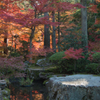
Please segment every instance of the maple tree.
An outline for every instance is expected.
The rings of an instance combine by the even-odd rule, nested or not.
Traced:
[[[81,58],[84,58],[84,56],[82,56],[83,49],[79,48],[81,49],[77,49],[71,48],[65,51],[65,56],[62,58],[69,59],[76,59],[77,60]]]
[[[51,49],[43,48],[41,47],[44,47],[39,45],[40,41],[42,41],[42,46],[43,44],[43,40],[44,40],[44,45],[49,46],[50,44],[46,42],[45,43],[45,39],[43,39],[41,40],[40,39],[40,35],[42,35],[41,37],[44,38],[46,38],[44,37],[50,33],[48,32],[51,31],[51,33],[52,38],[50,37],[48,38],[52,39],[52,48],[55,49],[56,49],[57,44],[61,46],[61,41],[65,39],[69,42],[63,43],[63,45],[67,48],[72,47],[72,48],[69,49],[65,51],[65,57],[62,58],[68,61],[71,59],[71,61],[76,61],[80,60],[82,57],[83,59],[82,60],[84,62],[86,61],[84,59],[92,61],[92,54],[85,54],[89,56],[88,58],[84,58],[84,57],[86,57],[82,55],[83,50],[81,49],[79,49],[82,45],[81,39],[83,38],[79,34],[80,28],[79,30],[75,30],[71,28],[74,26],[74,27],[78,27],[79,24],[81,19],[78,19],[78,25],[77,25],[74,23],[70,24],[69,21],[72,21],[73,18],[74,17],[69,15],[74,13],[73,12],[73,11],[77,13],[76,11],[76,7],[80,8],[84,8],[83,6],[78,3],[79,4],[74,4],[67,2],[61,2],[62,0],[8,0],[1,0],[0,3],[0,24],[1,30],[3,27],[3,31],[0,30],[1,33],[0,34],[2,33],[3,37],[7,38],[9,38],[5,36],[9,36],[6,34],[9,34],[10,38],[9,40],[12,42],[12,45],[10,44],[16,51],[20,52],[21,55],[26,56],[26,61],[28,57],[33,59],[30,59],[31,62],[35,62],[37,59],[37,58],[41,56],[46,57],[48,53],[50,53],[54,51]],[[99,24],[99,17],[98,19],[96,15],[95,19],[95,23],[94,23],[90,25],[88,31],[87,29],[88,32],[90,28],[93,31],[89,32],[89,46],[90,44],[89,50],[100,50],[98,44],[99,46],[99,35],[95,34],[100,30],[96,28],[93,26]],[[96,5],[88,5],[89,11],[94,11],[91,13],[98,13],[97,8],[97,3],[96,1]],[[79,41],[79,43],[81,46],[75,47],[75,50],[73,47],[76,46],[78,42],[74,42],[74,44],[75,45],[70,45],[70,42],[73,44],[72,41],[69,41],[68,38],[63,37],[66,35],[69,36],[71,40],[75,40],[77,38]],[[69,31],[67,31],[65,30],[69,28],[73,30],[72,35],[75,37],[71,39]],[[90,36],[93,36],[93,39],[95,36],[95,41],[92,41],[92,39],[90,39]],[[26,35],[25,33],[25,30],[29,30]],[[6,41],[5,39],[5,43],[3,43],[7,48]],[[15,34],[16,36],[18,33],[18,38],[15,38]],[[45,25],[45,27],[48,31],[45,31],[44,27]],[[48,16],[44,16],[47,12]],[[85,40],[83,40],[83,42],[87,44]],[[62,50],[60,49],[62,48],[58,47],[59,50],[58,51]],[[28,2],[23,4],[24,1],[26,1]],[[42,27],[42,32],[40,28],[40,27]],[[63,68],[63,62],[61,67]],[[64,65],[65,68],[67,66],[65,65]],[[85,66],[82,66],[83,70],[84,69],[83,67]],[[84,27],[86,24],[82,26]],[[73,62],[73,66],[75,63]],[[47,36],[46,39],[48,40]],[[98,2],[100,1],[98,0],[97,0]],[[79,33],[78,35],[77,33],[75,32]],[[85,39],[87,37],[86,35]],[[27,53],[31,52],[30,53],[30,54]],[[67,62],[64,63],[67,64]],[[83,1],[85,0],[80,0]],[[66,19],[69,18],[68,20]],[[56,32],[54,31],[57,30]],[[61,49],[64,50],[66,49]],[[74,0],[76,1],[78,0]],[[11,30],[11,34],[10,32]],[[30,41],[30,45],[29,43]]]
[[[83,51],[84,50],[80,48],[80,49],[69,48],[69,49],[64,52],[65,56],[61,59],[66,59],[70,61],[71,59],[73,64],[74,62],[74,70],[76,73],[76,63],[78,59],[84,58],[83,54],[82,56]]]
[[[68,2],[58,2],[58,0],[52,0],[54,1],[48,0],[40,0],[34,1],[36,0],[31,0],[31,3],[30,3],[32,7],[33,8],[23,12],[21,12],[22,8],[21,8],[16,5],[18,4],[13,2],[17,1],[15,2],[19,1],[19,3],[23,2],[19,0],[12,1],[14,0],[4,0],[6,1],[2,1],[7,5],[4,5],[4,9],[1,8],[0,11],[2,12],[0,16],[6,23],[10,22],[11,23],[15,23],[21,25],[20,27],[23,28],[21,27],[26,27],[31,29],[30,40],[30,49],[32,49],[32,38],[33,40],[35,30],[37,26],[42,24],[49,25],[47,24],[55,26],[60,24],[56,22],[52,22],[50,19],[49,21],[47,16],[43,17],[41,17],[42,13],[49,12],[54,12],[58,11],[59,8],[59,12],[61,11],[74,9],[74,7],[78,7],[80,8],[84,7],[80,4],[72,4]],[[12,4],[13,3],[15,4]]]

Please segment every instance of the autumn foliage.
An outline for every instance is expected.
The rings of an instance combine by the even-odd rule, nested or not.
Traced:
[[[63,59],[76,59],[77,60],[81,58],[84,58],[84,56],[82,56],[83,49],[82,51],[81,47],[80,49],[69,48],[71,49],[66,50],[65,53],[65,57],[64,55]]]
[[[54,25],[56,29],[57,27],[56,31],[57,31],[59,25],[60,29],[60,39],[57,39],[58,37],[58,33],[56,32],[56,38],[55,37],[56,44],[59,44],[59,41],[63,40],[64,38],[62,34],[69,36],[70,32],[65,30],[73,27],[77,27],[79,25],[73,24],[75,23],[70,24],[69,21],[71,22],[73,18],[74,17],[69,15],[74,13],[73,12],[74,10],[76,14],[76,8],[84,8],[81,4],[77,3],[78,4],[73,4],[69,2],[60,2],[60,0],[26,0],[26,2],[28,2],[29,3],[22,6],[21,5],[24,1],[24,0],[1,0],[0,3],[0,36],[2,37],[2,41],[0,41],[1,46],[5,49],[6,48],[9,46],[9,47],[13,48],[15,53],[18,52],[23,56],[27,58],[24,60],[27,60],[33,63],[37,60],[37,58],[41,56],[46,58],[49,53],[54,53],[52,49],[50,48],[44,48],[43,43],[44,45],[43,40],[45,39],[40,39],[41,38],[40,37],[44,38],[44,25],[49,25],[51,29],[51,33],[50,34],[51,38],[49,39],[52,39],[52,28]],[[3,70],[3,68],[8,69],[9,69],[13,68],[13,72],[17,73],[15,70],[23,70],[24,65],[23,62],[18,61],[18,59],[21,59],[23,61],[21,58],[17,58],[11,57],[13,58],[0,58],[0,63],[2,67],[0,67],[2,72]],[[78,49],[73,49],[75,48],[70,46],[70,48],[69,49],[65,51],[63,59],[72,59],[77,60],[85,57],[82,55],[83,51],[82,48]],[[92,29],[96,30],[94,31],[89,32],[89,36],[91,36],[95,38],[95,42],[90,39],[89,42],[89,46],[90,46],[89,50],[100,50],[98,42],[100,39],[99,40],[100,35],[97,35],[97,31],[98,33],[99,29],[95,29],[95,28],[92,24],[91,29],[94,30]],[[98,10],[97,5],[91,4],[89,6],[89,12],[91,12],[97,14],[98,12]],[[74,33],[78,32],[78,34],[80,30],[74,30],[72,34],[75,34],[76,39],[81,40],[80,36]],[[96,18],[94,23],[95,25],[99,24],[100,20],[99,18]],[[58,22],[57,14],[60,13],[60,16],[58,16],[62,19],[59,21]],[[92,60],[92,54],[89,54],[89,58],[86,60]],[[53,16],[52,13],[56,14],[55,15],[55,22],[51,21],[53,20]],[[47,16],[43,16],[45,15],[43,14],[48,12],[49,13],[49,17]],[[9,43],[7,45],[7,39],[9,39]],[[67,19],[67,15],[69,19],[70,20],[65,20],[63,19]],[[5,44],[3,39],[6,39],[6,43]],[[65,45],[68,45],[68,42],[66,42]],[[97,0],[97,2],[100,2],[100,0]],[[41,26],[42,26],[42,28],[38,28]],[[42,46],[40,46],[40,44],[41,42]],[[31,60],[28,58],[32,58]],[[80,23],[80,21],[77,22]],[[40,38],[39,39],[35,39],[38,38]],[[28,7],[23,7],[26,6]],[[38,36],[35,35],[37,34]],[[41,35],[42,33],[42,36],[39,35]],[[81,46],[81,41],[80,44]]]
[[[37,49],[33,47],[31,50],[32,54],[28,54],[26,57],[30,58],[31,56],[33,58],[32,61],[29,62],[35,63],[35,62],[39,56],[41,57],[45,57],[46,58],[49,53],[54,53],[54,51],[52,49],[48,48],[39,48]]]
[[[24,70],[25,66],[25,65],[23,61],[23,57],[15,57],[5,58],[1,58],[0,56],[0,78],[4,78],[15,77],[23,77],[26,75],[20,71],[24,71],[25,69]]]

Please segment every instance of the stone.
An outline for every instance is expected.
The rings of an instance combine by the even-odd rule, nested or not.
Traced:
[[[45,80],[49,79],[49,76],[51,76],[55,73],[52,73],[48,72],[50,73],[41,72],[40,71],[39,76],[41,79],[45,79]]]
[[[50,78],[46,85],[48,90],[48,96],[49,100],[100,100],[100,76],[88,75],[77,74],[75,75],[71,75],[63,77],[59,77],[55,76]]]
[[[29,61],[25,61],[24,63],[25,65],[25,69],[26,71],[28,67],[29,68],[31,64]]]
[[[7,86],[6,81],[4,80],[0,80],[0,88],[3,89]]]
[[[45,66],[49,66],[53,64],[52,63],[48,63],[50,62],[45,59],[47,58],[45,58],[37,60],[36,66],[37,65],[41,67]]]
[[[0,100],[4,100],[2,98],[2,92],[0,87]]]

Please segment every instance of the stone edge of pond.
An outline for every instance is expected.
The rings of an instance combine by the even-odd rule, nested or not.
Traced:
[[[64,77],[57,77],[56,75],[50,78],[46,85],[48,90],[48,97],[49,99],[47,100],[100,100],[100,76],[89,75],[83,74],[77,74],[75,75],[68,75]]]
[[[0,80],[0,100],[5,100],[3,99],[9,100],[10,98],[10,93],[7,91],[10,89],[6,89],[7,85],[7,82],[4,80]]]

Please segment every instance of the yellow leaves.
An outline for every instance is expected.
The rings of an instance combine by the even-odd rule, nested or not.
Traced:
[[[100,1],[100,0],[97,0],[95,1],[99,3]]]
[[[6,4],[1,2],[0,2],[0,7],[2,5],[3,6]]]

